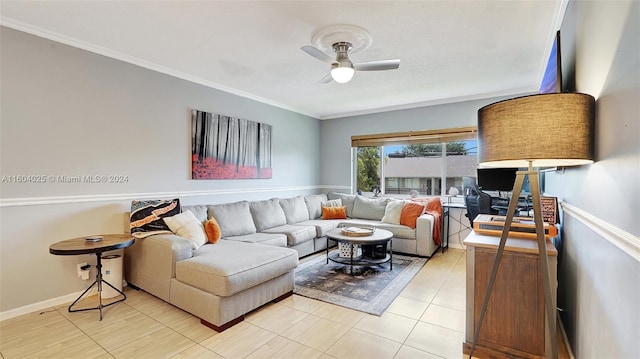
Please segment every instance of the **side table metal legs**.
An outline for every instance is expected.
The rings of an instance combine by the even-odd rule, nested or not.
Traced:
[[[97,270],[95,281],[73,302],[68,308],[68,312],[75,312],[91,310],[99,310],[100,314],[100,322],[102,319],[102,308],[124,301],[126,297],[125,293],[119,290],[109,283],[102,278],[101,252],[96,253],[97,259],[96,272]],[[98,297],[99,303],[97,307],[89,308],[76,309],[72,309],[73,306],[82,299],[85,294],[87,294],[96,284],[98,289]],[[102,283],[107,285],[119,293],[124,297],[109,304],[103,305],[102,303],[102,299],[101,295],[102,291]]]

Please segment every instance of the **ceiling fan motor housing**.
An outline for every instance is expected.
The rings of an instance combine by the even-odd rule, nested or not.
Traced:
[[[339,67],[348,67],[353,68],[353,65],[348,56],[348,52],[352,49],[352,45],[347,42],[339,42],[334,44],[333,43],[333,48],[337,55],[336,58],[336,64],[332,65],[332,68]]]

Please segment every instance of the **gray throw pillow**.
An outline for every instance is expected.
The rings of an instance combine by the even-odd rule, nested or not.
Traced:
[[[356,195],[352,195],[348,194],[333,192],[329,192],[328,195],[328,199],[333,200],[331,199],[336,199],[340,198],[342,200],[342,204],[346,207],[346,213],[347,217],[354,218],[353,212],[354,204],[356,197]],[[359,218],[361,217],[357,217],[355,218]]]
[[[353,207],[353,218],[367,219],[374,220],[381,220],[385,214],[385,210],[388,199],[384,198],[368,198],[358,195],[355,199]]]

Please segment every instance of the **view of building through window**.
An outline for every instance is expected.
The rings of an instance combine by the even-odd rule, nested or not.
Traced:
[[[476,177],[477,159],[477,139],[460,141],[450,142],[372,147],[357,147],[357,188],[359,192],[375,192],[377,188],[383,193],[389,194],[408,195],[410,191],[415,190],[424,196],[446,195],[453,186],[462,194],[462,177]]]

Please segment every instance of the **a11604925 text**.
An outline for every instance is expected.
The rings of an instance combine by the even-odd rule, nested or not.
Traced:
[[[28,184],[38,184],[51,183],[70,184],[86,183],[103,184],[121,184],[129,182],[129,175],[62,175],[36,175],[30,174],[28,175],[2,175],[1,179],[1,183]]]

